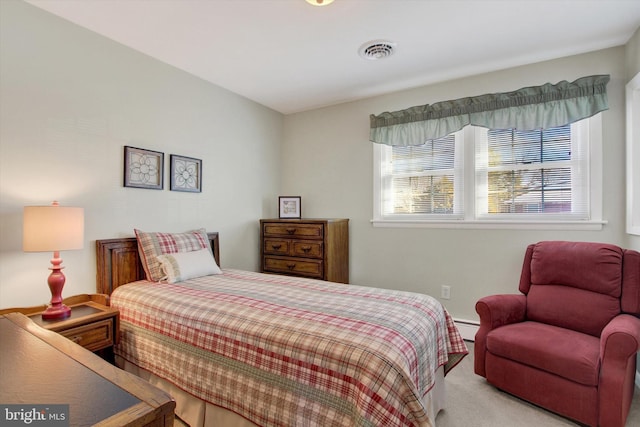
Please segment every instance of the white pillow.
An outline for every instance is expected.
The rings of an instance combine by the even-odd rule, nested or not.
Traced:
[[[158,261],[165,276],[161,279],[170,283],[174,283],[197,277],[218,274],[222,274],[222,272],[216,263],[210,250],[207,249],[186,252],[180,252],[156,256]]]

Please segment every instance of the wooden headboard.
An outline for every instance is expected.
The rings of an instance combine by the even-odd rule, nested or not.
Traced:
[[[96,240],[97,279],[96,284],[96,289],[98,293],[110,295],[119,286],[131,282],[144,279],[145,275],[139,256],[137,240],[135,237],[124,238]],[[209,232],[208,235],[213,253],[216,262],[220,267],[219,242],[219,236],[217,232]]]

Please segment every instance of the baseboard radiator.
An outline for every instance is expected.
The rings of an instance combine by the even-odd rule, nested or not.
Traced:
[[[455,319],[454,317],[454,322],[460,333],[463,339],[467,341],[474,341],[476,332],[479,328],[479,322],[475,321],[460,319]]]

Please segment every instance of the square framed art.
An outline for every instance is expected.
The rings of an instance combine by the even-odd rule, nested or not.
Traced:
[[[284,219],[288,218],[295,219],[301,219],[301,196],[279,196],[279,218]]]
[[[171,154],[170,157],[170,174],[171,172],[170,187],[170,191],[195,192],[202,192],[202,160],[194,158]]]
[[[127,187],[162,190],[163,189],[164,175],[164,153],[130,146],[124,146],[124,186]]]

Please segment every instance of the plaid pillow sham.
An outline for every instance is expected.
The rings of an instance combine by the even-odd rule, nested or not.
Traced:
[[[206,230],[204,228],[181,233],[144,232],[137,229],[134,230],[138,241],[138,248],[142,263],[148,281],[159,282],[164,276],[159,260],[156,258],[160,255],[176,253],[189,252],[204,249],[211,249]]]

